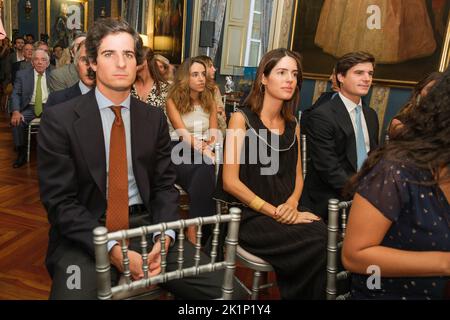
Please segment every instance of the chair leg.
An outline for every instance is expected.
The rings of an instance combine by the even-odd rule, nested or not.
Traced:
[[[31,126],[28,126],[28,130],[27,145],[27,162],[30,162],[30,156],[31,140]]]
[[[262,274],[260,271],[255,271],[253,275],[253,280],[252,287],[251,292],[252,290],[251,296],[251,300],[258,300],[259,294],[259,285]]]

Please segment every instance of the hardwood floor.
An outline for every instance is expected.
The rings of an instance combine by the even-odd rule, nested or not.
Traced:
[[[44,264],[48,240],[48,224],[45,210],[40,202],[36,168],[36,144],[32,143],[31,162],[22,167],[17,169],[12,168],[12,164],[15,159],[16,154],[13,149],[12,135],[8,118],[4,112],[0,110],[0,300],[15,300],[19,299],[26,300],[39,300],[48,298],[51,282]],[[252,280],[252,273],[247,269],[238,267],[236,274],[249,288]],[[279,299],[279,294],[275,287],[261,292],[261,299]],[[274,274],[269,274],[269,280],[274,281]]]
[[[18,169],[13,169],[12,164],[17,154],[13,151],[12,135],[7,115],[2,111],[0,115],[0,299],[47,299],[49,293],[51,282],[45,267],[44,263],[48,239],[48,226],[45,209],[40,203],[36,170],[35,150],[33,150],[30,163]]]

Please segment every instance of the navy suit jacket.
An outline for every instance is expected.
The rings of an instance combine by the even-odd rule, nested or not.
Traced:
[[[316,213],[327,220],[327,212],[328,200],[332,198],[342,199],[341,191],[351,176],[357,172],[356,138],[350,116],[341,98],[338,96],[312,110],[308,117],[305,129],[307,137],[307,170],[300,204],[311,209]],[[378,147],[379,122],[375,110],[363,104],[363,111],[368,131],[371,151]]]
[[[50,224],[49,243],[46,261],[50,274],[53,274],[53,268],[59,257],[75,247],[82,248],[93,257],[95,253],[92,232],[96,226],[101,226],[100,219],[105,216],[107,205],[107,182],[105,146],[101,117],[95,95],[95,89],[88,93],[47,109],[42,115],[39,132],[38,155],[38,171],[41,200],[47,211]],[[132,97],[130,104],[130,121],[133,171],[141,198],[149,213],[149,220],[147,224],[173,221],[180,218],[178,211],[178,192],[174,187],[176,175],[171,159],[170,137],[166,118],[161,108],[152,107]]]
[[[61,90],[53,92],[51,92],[49,96],[45,107],[47,108],[51,106],[59,104],[65,102],[81,95],[82,95],[79,85],[78,81],[76,84],[66,89]]]
[[[33,95],[34,89],[34,68],[28,68],[23,70],[19,70],[16,74],[13,90],[11,97],[11,112],[16,111],[22,112],[30,103]],[[49,72],[50,71],[46,70],[47,87],[48,89],[48,82]]]

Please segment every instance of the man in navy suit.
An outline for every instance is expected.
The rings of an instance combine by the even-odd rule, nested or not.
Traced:
[[[308,116],[305,131],[307,136],[308,164],[301,200],[302,205],[311,209],[316,214],[327,220],[327,212],[328,200],[332,198],[343,199],[342,191],[349,178],[359,170],[369,151],[376,149],[378,145],[379,122],[375,110],[362,104],[362,97],[368,94],[372,81],[375,63],[375,59],[371,54],[363,52],[353,52],[345,55],[339,59],[336,65],[336,71],[339,93],[334,98],[312,110]]]
[[[171,160],[170,139],[166,117],[161,109],[146,104],[130,96],[130,90],[136,76],[136,66],[142,63],[142,42],[138,34],[126,22],[106,19],[93,24],[86,40],[86,49],[92,73],[96,80],[96,88],[84,95],[47,109],[42,117],[38,148],[38,169],[41,200],[47,211],[50,224],[49,241],[46,264],[52,279],[51,299],[93,299],[97,298],[93,235],[94,227],[106,225],[108,205],[117,200],[106,191],[114,184],[109,178],[116,167],[109,167],[113,158],[110,151],[113,135],[114,123],[123,126],[125,143],[121,169],[128,172],[127,181],[123,186],[128,195],[122,201],[128,209],[129,226],[133,228],[153,223],[169,222],[179,219],[178,208],[178,192],[174,186],[176,176]],[[170,281],[164,286],[177,297],[183,299],[208,299],[220,297],[223,271]],[[161,249],[160,234],[154,234],[153,245],[147,260],[149,274],[156,275],[161,271]],[[123,258],[120,245],[111,240],[108,244],[112,271],[119,275],[123,270]],[[177,267],[177,246],[169,246],[176,239],[173,230],[166,230],[167,270],[172,270]],[[133,279],[143,279],[141,254],[132,248],[129,252],[130,272]],[[81,269],[80,288],[73,290],[67,284],[68,279],[67,268],[74,265]],[[193,245],[185,242],[186,263],[193,260],[195,249]],[[113,106],[119,106],[121,116],[116,117]],[[236,287],[236,298],[245,297],[245,292],[238,292]],[[207,261],[207,257],[201,252],[200,261]]]
[[[76,68],[78,76],[80,80],[72,86],[66,89],[61,90],[50,93],[46,104],[46,108],[60,103],[65,102],[79,96],[87,93],[94,87],[95,81],[89,77],[88,71],[89,67],[89,62],[86,53],[85,42],[83,41],[79,46],[77,50],[75,55],[74,64]]]
[[[19,155],[13,165],[14,169],[20,167],[26,162],[26,147],[24,144],[25,138],[24,138],[26,126],[36,117],[39,117],[46,102],[48,97],[47,73],[47,68],[49,64],[49,55],[43,49],[37,49],[33,52],[32,61],[33,68],[24,69],[17,72],[11,99],[11,121],[14,143]]]

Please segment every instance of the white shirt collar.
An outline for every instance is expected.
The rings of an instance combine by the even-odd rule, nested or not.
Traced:
[[[40,74],[36,71],[36,69],[33,68],[35,78],[36,77]],[[46,77],[46,73],[45,71],[42,75],[45,80]]]
[[[91,90],[91,88],[87,86],[80,80],[79,81],[79,87],[82,94],[83,95],[87,93]]]
[[[362,106],[362,104],[361,97],[358,104],[356,104],[352,101],[346,97],[341,93],[339,93],[339,95],[345,106],[348,112],[350,113],[358,106]]]

